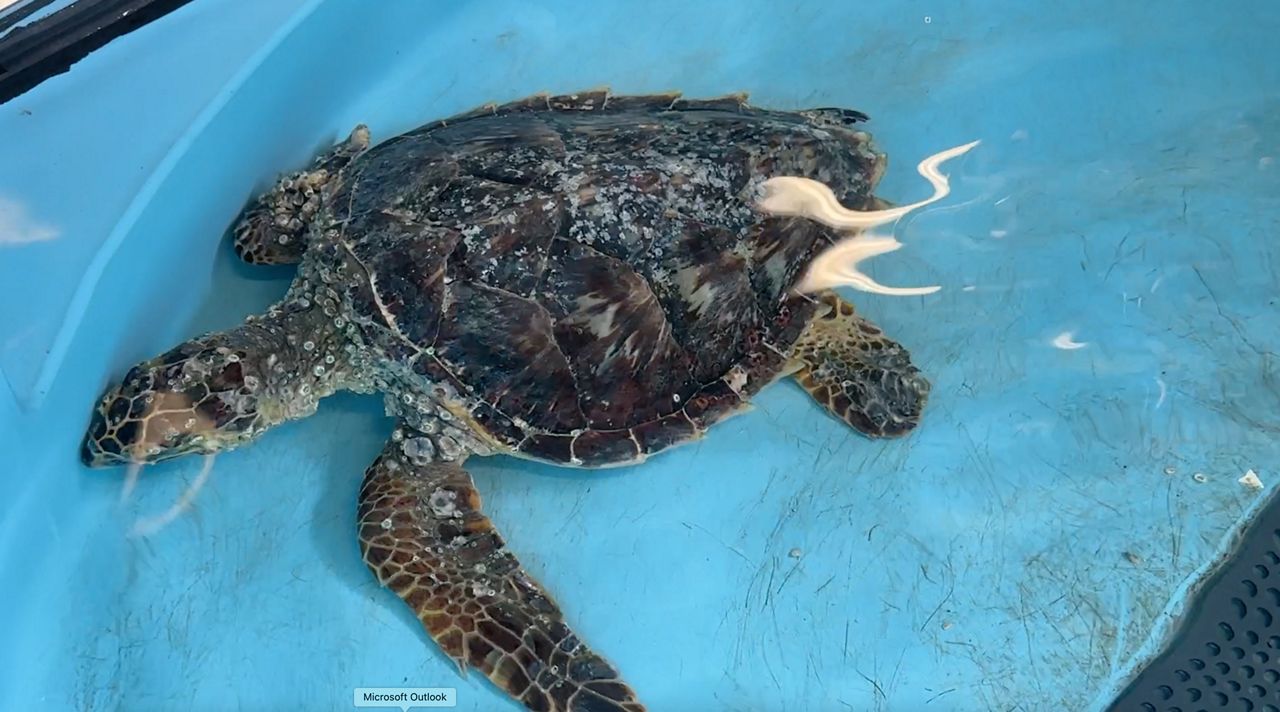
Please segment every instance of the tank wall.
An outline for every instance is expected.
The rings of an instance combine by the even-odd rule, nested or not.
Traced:
[[[625,669],[653,706],[918,709],[930,701],[957,709],[1009,708],[1030,698],[1086,710],[1154,650],[1186,591],[1269,494],[1236,486],[1238,473],[1280,456],[1259,418],[1275,412],[1273,364],[1249,349],[1279,334],[1267,246],[1280,189],[1261,159],[1276,152],[1275,100],[1256,88],[1280,85],[1273,47],[1277,5],[1241,2],[1223,6],[954,2],[925,13],[916,3],[634,3],[520,2],[322,1],[202,0],[90,56],[71,72],[0,108],[0,210],[13,229],[0,245],[0,282],[13,297],[0,306],[0,522],[0,628],[21,644],[0,647],[0,685],[16,708],[219,709],[232,689],[252,708],[327,708],[359,684],[458,684],[468,709],[491,710],[499,698],[475,677],[462,681],[362,569],[349,528],[357,477],[387,436],[376,399],[339,399],[314,418],[225,457],[200,509],[154,543],[124,536],[135,515],[167,506],[200,464],[183,462],[149,471],[134,504],[118,506],[121,472],[87,472],[74,458],[92,401],[113,376],[202,328],[222,328],[267,305],[288,279],[228,264],[223,233],[248,196],[364,121],[377,139],[482,103],[609,84],[617,92],[751,93],[755,103],[783,108],[836,105],[862,109],[891,164],[881,194],[908,203],[928,190],[911,168],[924,155],[979,138],[984,144],[953,170],[955,191],[948,202],[899,226],[908,248],[875,266],[882,283],[947,285],[936,300],[855,299],[905,344],[937,384],[926,429],[910,440],[873,444],[854,438],[797,390],[782,384],[705,441],[627,472],[585,477],[500,459],[475,466],[490,512],[590,639]],[[1089,346],[1065,351],[1052,341],[1068,331]]]

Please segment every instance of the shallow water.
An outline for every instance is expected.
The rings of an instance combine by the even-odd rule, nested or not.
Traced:
[[[891,164],[880,195],[902,204],[928,195],[914,164],[939,149],[981,139],[981,145],[946,167],[954,192],[896,225],[903,248],[866,264],[879,283],[943,285],[933,296],[850,298],[908,348],[936,386],[921,429],[903,441],[871,442],[850,433],[789,382],[768,389],[751,413],[721,423],[707,439],[631,468],[586,474],[497,457],[469,464],[491,515],[531,571],[557,596],[580,634],[617,665],[653,710],[1099,709],[1162,639],[1188,588],[1222,554],[1232,532],[1265,502],[1278,478],[1276,230],[1280,213],[1280,66],[1272,59],[1280,9],[1268,4],[951,3],[937,9],[897,2],[832,8],[831,3],[607,6],[585,16],[565,2],[461,4],[442,10],[404,1],[381,5],[315,2],[202,113],[177,100],[168,118],[190,133],[135,132],[138,149],[71,152],[74,121],[21,115],[64,117],[92,94],[95,62],[124,61],[126,46],[0,110],[0,132],[21,137],[0,167],[0,194],[59,236],[0,246],[0,277],[24,296],[0,305],[0,366],[15,397],[0,397],[0,447],[14,455],[0,486],[0,625],[19,643],[0,651],[0,685],[10,709],[344,709],[355,686],[457,687],[462,710],[500,709],[504,701],[474,673],[463,679],[360,562],[353,530],[358,479],[391,429],[377,397],[335,396],[313,418],[281,427],[250,448],[220,456],[192,511],[148,540],[126,537],[136,518],[165,510],[202,466],[197,458],[147,469],[127,505],[117,505],[123,471],[87,472],[75,461],[78,438],[101,387],[131,364],[205,328],[226,328],[284,293],[288,270],[253,270],[235,262],[222,233],[250,191],[364,120],[379,138],[487,101],[608,84],[621,93],[681,89],[692,97],[750,90],[754,104],[783,108],[837,105],[862,109]],[[131,116],[126,99],[172,72],[161,67],[131,83],[100,87],[102,135],[118,135]],[[176,12],[168,33],[196,33],[203,16]],[[64,187],[85,174],[99,176],[75,202]],[[1253,491],[1236,480],[1252,467],[1266,487]]]

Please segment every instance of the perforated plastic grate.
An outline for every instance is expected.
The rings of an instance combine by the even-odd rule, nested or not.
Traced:
[[[1193,712],[1223,710],[1246,712],[1280,712],[1280,595],[1280,499],[1270,503],[1244,537],[1236,552],[1201,591],[1180,631],[1167,648],[1140,673],[1110,708],[1110,712]]]

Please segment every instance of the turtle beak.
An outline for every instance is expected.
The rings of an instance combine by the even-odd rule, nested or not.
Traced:
[[[179,408],[189,403],[189,399],[181,394],[164,393],[158,394],[135,387],[144,371],[134,368],[125,382],[106,393],[93,411],[80,448],[80,459],[85,466],[96,468],[133,464],[149,464],[180,455],[186,451],[188,443],[182,438],[175,438],[173,442],[156,443],[157,426],[169,416],[152,417],[158,407],[172,404]],[[178,417],[187,417],[184,410]],[[155,447],[162,444],[167,447]]]
[[[244,404],[250,398],[234,389],[210,390],[213,380],[186,386],[176,383],[163,369],[144,365],[131,370],[122,383],[106,392],[93,412],[80,448],[80,459],[86,466],[94,468],[133,464],[152,464],[192,454],[205,454],[232,447],[246,440],[256,422],[257,414]]]
[[[135,457],[128,446],[123,444],[117,438],[105,436],[108,431],[107,420],[101,410],[95,410],[89,427],[80,447],[80,460],[86,466],[92,468],[100,468],[144,462],[145,458]]]
[[[83,439],[80,451],[80,459],[85,466],[92,467],[100,467],[106,464],[101,457],[101,451],[97,449],[96,443],[91,436],[87,435]]]
[[[119,447],[119,443],[115,439],[102,437],[107,431],[106,419],[100,410],[94,410],[90,425],[82,441],[80,452],[80,458],[83,464],[89,467],[97,468],[126,463],[128,459]]]

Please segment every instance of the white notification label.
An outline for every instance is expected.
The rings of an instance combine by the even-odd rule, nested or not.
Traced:
[[[440,708],[457,706],[456,688],[400,688],[355,688],[354,693],[354,705],[359,708],[398,708],[405,712],[415,708]]]

